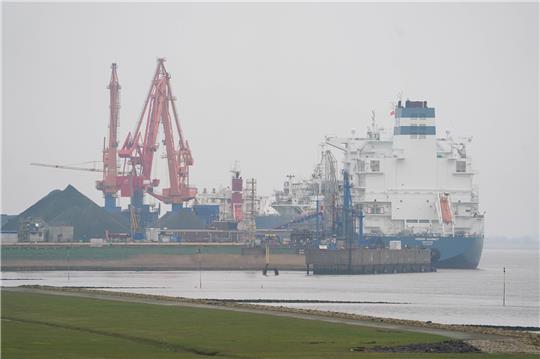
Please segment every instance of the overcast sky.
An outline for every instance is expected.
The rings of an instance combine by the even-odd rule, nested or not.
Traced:
[[[404,98],[423,99],[436,108],[439,136],[449,129],[454,136],[474,136],[471,149],[479,176],[481,208],[486,211],[486,235],[538,235],[538,83],[538,4],[227,4],[26,4],[3,3],[2,160],[2,213],[18,213],[52,190],[71,184],[101,205],[103,200],[93,185],[99,174],[32,167],[29,162],[68,164],[100,160],[108,119],[108,94],[106,88],[110,75],[110,62],[117,62],[121,86],[120,141],[132,129],[140,113],[158,57],[165,57],[185,133],[195,158],[191,182],[202,189],[229,185],[231,165],[238,159],[244,177],[257,177],[260,193],[267,194],[280,187],[288,173],[308,177],[319,158],[319,144],[325,135],[347,136],[352,128],[364,133],[372,108],[378,113],[378,122],[391,128],[390,105],[401,92]],[[158,171],[167,168],[162,159]]]

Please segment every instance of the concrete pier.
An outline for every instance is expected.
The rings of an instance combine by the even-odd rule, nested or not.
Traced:
[[[431,250],[427,249],[413,248],[394,250],[382,248],[375,249],[361,248],[355,248],[350,250],[346,249],[340,250],[305,249],[305,259],[307,268],[312,268],[313,274],[370,274],[393,273],[424,272],[436,271],[431,261]]]

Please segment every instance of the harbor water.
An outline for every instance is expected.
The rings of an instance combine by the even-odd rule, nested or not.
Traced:
[[[485,249],[478,270],[460,270],[440,269],[434,273],[421,273],[366,275],[308,275],[304,272],[282,271],[276,277],[272,270],[267,277],[260,271],[93,271],[2,272],[2,286],[17,286],[25,284],[34,284],[54,286],[76,286],[119,291],[194,298],[239,299],[355,301],[359,303],[280,303],[276,305],[353,313],[373,316],[416,320],[455,324],[476,324],[533,327],[540,327],[539,260],[539,250]],[[506,303],[503,307],[503,267],[506,267]]]

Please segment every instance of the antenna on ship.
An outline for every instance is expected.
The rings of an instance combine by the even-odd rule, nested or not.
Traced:
[[[372,139],[378,140],[380,139],[380,135],[378,130],[376,126],[376,115],[375,110],[371,110],[371,127],[368,131],[369,138]]]
[[[234,178],[239,178],[240,174],[240,170],[239,161],[237,160],[235,160],[233,165],[230,171],[236,177]]]

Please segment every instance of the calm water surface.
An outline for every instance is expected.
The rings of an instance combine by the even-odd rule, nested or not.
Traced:
[[[57,286],[86,286],[118,291],[198,298],[271,299],[299,299],[394,302],[398,304],[278,304],[288,306],[354,313],[376,316],[459,324],[480,324],[540,327],[539,260],[538,250],[495,250],[485,249],[478,270],[440,270],[435,273],[420,273],[353,276],[308,276],[303,272],[280,272],[279,276],[270,275],[266,277],[259,271],[218,271],[106,272],[93,271],[75,272],[58,271],[38,272],[2,272],[2,286],[16,286],[24,284],[35,284]],[[502,267],[507,267],[506,280],[506,306],[502,307],[503,279]]]

